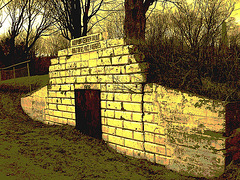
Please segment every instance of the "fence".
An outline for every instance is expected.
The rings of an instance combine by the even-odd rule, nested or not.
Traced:
[[[16,64],[6,67],[2,68],[0,68],[0,81],[11,79],[14,79],[20,77],[30,76],[30,72],[29,67],[30,60],[29,60]],[[17,67],[19,68],[16,68]]]

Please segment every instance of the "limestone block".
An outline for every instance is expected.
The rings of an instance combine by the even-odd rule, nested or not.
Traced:
[[[111,59],[107,57],[108,58],[102,58],[97,60],[97,65],[100,66],[111,65],[112,64]]]
[[[104,49],[108,48],[107,45],[107,41],[105,40],[103,41],[98,42],[100,43],[100,45],[101,49]],[[100,54],[100,53],[99,52],[99,54]]]
[[[58,91],[55,93],[57,93],[56,97],[61,98],[65,98],[66,96],[66,92],[62,91]]]
[[[81,59],[82,61],[89,60],[90,56],[90,53],[88,52],[83,53],[81,55]]]
[[[155,154],[151,153],[145,152],[145,158],[149,161],[154,163],[155,161],[156,163],[155,158]]]
[[[144,102],[153,102],[153,93],[144,93],[144,97],[143,98]]]
[[[125,56],[117,56],[112,58],[112,64],[115,65],[128,64],[129,62],[129,56],[127,55],[123,55]]]
[[[124,54],[123,53],[123,47],[121,46],[119,46],[114,48],[113,47],[115,56],[120,55]]]
[[[59,57],[59,64],[63,64],[66,63],[66,56],[61,56],[63,57]]]
[[[69,84],[64,84],[66,85],[61,85],[61,90],[63,91],[67,91],[71,90],[71,85]]]
[[[146,72],[146,71],[148,68],[148,64],[146,63],[137,63],[135,64],[131,64],[126,66],[126,73],[133,73],[142,72]]]
[[[117,101],[131,101],[131,94],[129,93],[115,93],[114,95],[114,99]]]
[[[132,113],[132,119],[133,121],[137,121],[141,122],[142,120],[142,114],[144,113],[134,113],[136,112]]]
[[[142,102],[142,96],[144,95],[140,94],[132,94],[132,102]]]
[[[139,93],[143,92],[142,91],[142,84],[139,84],[135,83],[133,84],[123,84],[122,89],[124,92]]]
[[[114,82],[117,83],[129,83],[130,81],[130,76],[128,75],[114,75],[113,78],[114,78]]]
[[[93,76],[87,76],[87,82],[94,83],[98,82],[98,80],[97,76],[91,75]]]
[[[51,65],[54,65],[59,63],[58,58],[55,58],[51,59]]]
[[[58,110],[63,111],[67,111],[67,106],[65,105],[58,105],[57,109],[58,107]]]
[[[105,74],[105,70],[104,67],[97,67],[97,73],[100,74]]]
[[[86,81],[86,76],[79,76],[81,77],[76,77],[77,80],[75,81],[78,83],[85,83]]]
[[[152,122],[153,124],[154,120],[154,115],[151,113],[144,113],[143,120],[143,121],[148,122]]]
[[[131,76],[131,82],[133,83],[137,83],[138,82],[139,83],[146,82],[147,77],[146,74],[142,73],[138,73],[140,74],[133,74],[129,75]]]
[[[134,150],[133,153],[133,157],[141,159],[145,159],[145,152],[144,151]]]
[[[122,107],[121,102],[107,101],[107,108],[110,109],[121,110]]]
[[[96,67],[97,65],[97,59],[93,59],[95,60],[89,60],[89,67]]]
[[[71,84],[75,83],[76,79],[75,77],[67,77],[66,79],[66,83]]]
[[[67,92],[66,93],[66,97],[69,98],[75,98],[75,96],[74,91],[69,91]]]
[[[145,145],[145,149],[146,151],[154,153],[159,154],[165,155],[165,146],[163,146],[155,144],[148,142],[147,142],[143,145]]]
[[[108,142],[108,134],[102,133],[102,139],[107,142]]]
[[[90,61],[92,59],[98,59],[99,58],[98,53],[97,51],[91,51],[93,52],[89,52],[89,57]]]
[[[144,132],[145,137],[145,141],[148,142],[154,143],[154,140],[155,134],[150,132]]]
[[[142,152],[144,148],[143,147],[143,142],[133,140],[127,139],[125,139],[125,146],[128,147],[135,149],[142,150]]]
[[[66,65],[66,69],[76,69],[77,68],[77,64],[74,62],[70,63],[67,63]]]
[[[120,74],[121,70],[122,69],[118,66],[106,66],[105,69],[106,74]]]
[[[89,63],[88,65],[89,61],[87,60],[83,60],[85,61],[77,62],[76,61],[77,67],[77,68],[81,68],[88,67]]]
[[[105,110],[104,114],[106,118],[107,117],[114,118],[115,114],[115,111],[113,110]]]
[[[106,101],[101,101],[101,108],[107,108],[107,104]]]
[[[69,48],[67,49],[65,49],[58,51],[58,57],[62,56],[71,55],[72,53],[71,49]]]
[[[130,49],[134,46],[130,45],[124,45],[126,46],[122,46],[122,54],[127,54],[128,56],[131,52],[130,53],[131,50]]]
[[[90,74],[94,75],[98,74],[97,69],[97,67],[94,67],[90,68],[89,72],[90,70]]]
[[[61,111],[53,111],[53,115],[59,117],[63,117],[63,112]],[[51,114],[50,113],[50,115],[51,115]]]
[[[61,77],[66,76],[66,71],[61,71],[59,72]]]
[[[111,127],[103,125],[102,127],[102,131],[108,134],[112,135],[116,135],[116,128],[115,127]]]
[[[55,68],[52,64],[52,66],[49,66],[49,72],[51,72],[55,70]]]
[[[108,135],[108,141],[115,144],[124,145],[124,138],[111,135]]]
[[[49,104],[48,108],[53,110],[57,110],[57,105],[55,104]]]
[[[124,121],[124,128],[127,129],[138,131],[142,131],[143,130],[142,123],[138,122]]]
[[[123,85],[121,84],[107,84],[106,89],[104,89],[104,91],[115,92],[122,92],[123,90]]]
[[[116,131],[116,135],[119,136],[132,139],[133,137],[133,131],[129,130],[125,130],[120,128],[117,128]]]
[[[157,113],[159,109],[158,108],[157,106],[152,103],[145,103],[144,102],[143,107],[144,112],[156,112]]]
[[[144,122],[144,129],[146,132],[150,132],[158,134],[163,134],[164,136],[165,132],[165,128],[160,126],[156,124]]]
[[[97,82],[102,83],[113,83],[113,76],[111,75],[99,75],[97,81]]]
[[[66,111],[75,113],[75,106],[67,106],[67,107]]]
[[[71,105],[72,105],[72,99],[62,99],[62,104]]]
[[[125,120],[132,120],[132,112],[120,111],[115,111],[115,118]]]
[[[60,64],[57,70],[66,70],[66,64]]]
[[[155,156],[156,160],[156,163],[166,166],[170,164],[170,159],[173,159],[165,156],[164,156],[156,154]]]
[[[133,139],[141,141],[145,140],[144,139],[144,133],[140,132],[136,132],[134,131]]]
[[[124,121],[110,118],[107,118],[107,122],[109,126],[117,127],[122,128],[123,124],[123,122]]]
[[[72,126],[76,126],[76,121],[74,120],[70,120],[70,118],[67,122],[67,124]]]
[[[167,140],[166,136],[161,135],[157,134],[155,134],[154,137],[154,142],[155,144],[166,145]]]
[[[114,96],[114,94],[113,93],[101,92],[101,100],[113,100]]]
[[[81,75],[89,75],[90,74],[89,69],[90,68],[84,68],[82,69],[81,70]]]
[[[142,112],[142,107],[141,103],[129,103],[123,102],[123,109],[127,111],[140,112]]]
[[[106,48],[108,49],[103,49],[98,51],[99,57],[112,57],[114,54],[113,48]]]
[[[68,63],[73,62],[77,62],[81,61],[81,55],[79,54],[73,54],[75,55],[67,56],[67,58],[66,62]]]
[[[57,97],[57,93],[54,91],[48,91],[48,97]]]
[[[62,117],[72,119],[74,119],[73,114],[74,116],[74,113],[66,112],[62,112],[63,116],[62,114]]]

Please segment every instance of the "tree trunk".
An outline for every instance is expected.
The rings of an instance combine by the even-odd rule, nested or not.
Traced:
[[[71,18],[73,29],[73,31],[69,33],[71,33],[71,38],[73,39],[78,38],[82,36],[81,33],[81,11],[80,0],[71,0]]]
[[[146,11],[144,7],[143,0],[125,0],[125,11],[124,30],[124,39],[127,44],[138,44],[145,41],[145,33],[146,21],[146,17],[145,15]]]

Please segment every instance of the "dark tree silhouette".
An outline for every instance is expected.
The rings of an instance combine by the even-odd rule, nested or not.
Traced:
[[[67,39],[69,40],[80,37],[85,36],[86,36],[89,29],[88,24],[90,20],[98,11],[103,3],[103,0],[99,2],[95,0],[84,0],[86,1],[80,0],[53,0],[51,1],[52,5],[52,10],[54,15],[53,18],[54,18],[56,22],[57,28],[61,30],[61,34]]]

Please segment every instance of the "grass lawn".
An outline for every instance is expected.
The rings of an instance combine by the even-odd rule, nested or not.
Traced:
[[[5,81],[0,82],[0,168],[0,180],[11,179],[15,179],[19,180],[26,179],[60,179],[125,179],[154,179],[173,180],[177,179],[181,180],[188,179],[198,179],[200,178],[187,177],[167,169],[163,166],[146,161],[125,156],[116,152],[110,148],[102,141],[86,136],[82,134],[71,126],[54,126],[46,125],[31,119],[23,112],[20,103],[20,98],[25,95],[30,82],[34,90],[45,85],[48,81],[48,76],[37,76],[27,80],[23,78],[16,79],[16,81]],[[230,179],[231,174],[236,173],[233,167],[218,179]],[[17,87],[18,90],[13,89]],[[21,89],[25,91],[18,91]]]

